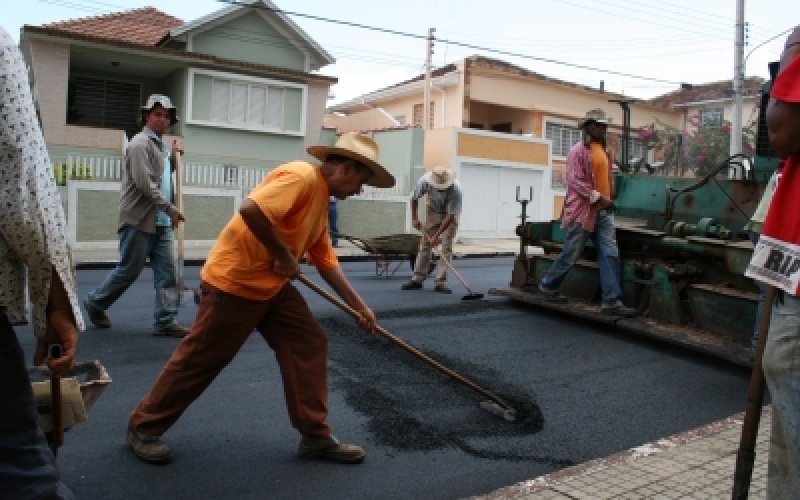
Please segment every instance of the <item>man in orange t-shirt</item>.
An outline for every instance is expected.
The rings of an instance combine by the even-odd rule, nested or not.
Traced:
[[[393,187],[395,180],[378,162],[378,146],[371,138],[354,133],[343,134],[334,147],[312,146],[307,151],[323,163],[318,167],[301,160],[278,166],[250,193],[238,212],[223,230],[210,252],[201,274],[202,296],[195,321],[189,334],[181,341],[150,391],[132,412],[126,438],[138,458],[150,463],[167,463],[171,461],[171,450],[160,438],[234,357],[255,328],[274,350],[281,371],[290,422],[302,435],[298,453],[301,458],[329,460],[342,463],[361,463],[365,457],[365,451],[358,446],[342,444],[335,439],[327,422],[327,337],[312,315],[304,299],[289,280],[300,273],[298,259],[304,255],[342,299],[360,314],[358,324],[370,333],[377,327],[374,314],[344,276],[332,247],[328,229],[329,196],[344,199],[360,192],[364,184],[379,187]]]

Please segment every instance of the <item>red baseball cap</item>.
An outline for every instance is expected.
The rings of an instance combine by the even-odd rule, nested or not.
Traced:
[[[771,97],[785,102],[800,103],[800,54],[794,58],[794,60],[785,68],[784,68],[776,78],[770,93]]]

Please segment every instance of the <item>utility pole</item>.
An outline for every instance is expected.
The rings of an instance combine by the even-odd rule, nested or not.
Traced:
[[[423,130],[430,130],[430,118],[431,114],[430,107],[430,94],[431,72],[433,49],[433,45],[435,28],[429,28],[427,42],[424,86],[423,99]]]
[[[744,33],[745,29],[744,20],[744,8],[745,0],[737,0],[737,9],[735,31],[735,61],[733,85],[733,96],[731,136],[730,137],[730,156],[742,153],[742,106],[743,88],[744,70],[743,66],[744,52]]]

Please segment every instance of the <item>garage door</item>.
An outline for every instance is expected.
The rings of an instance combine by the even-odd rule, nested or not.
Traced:
[[[516,238],[515,229],[520,220],[521,206],[516,200],[516,191],[519,186],[521,196],[528,197],[532,186],[536,202],[542,194],[542,171],[533,169],[504,167],[474,163],[462,163],[458,177],[464,193],[463,209],[458,232],[459,236],[467,238]],[[528,216],[538,220],[539,203],[530,203],[526,209]]]

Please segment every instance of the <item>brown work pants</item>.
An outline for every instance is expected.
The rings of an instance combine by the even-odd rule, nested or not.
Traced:
[[[161,436],[171,427],[194,400],[201,395],[219,373],[235,356],[255,328],[273,349],[281,371],[287,408],[292,425],[302,433],[314,436],[328,436],[332,433],[326,421],[328,402],[327,369],[327,336],[312,315],[305,300],[294,286],[288,282],[276,296],[266,301],[254,301],[231,295],[203,282],[201,286],[202,297],[194,323],[189,334],[183,338],[149,392],[132,412],[129,423],[139,432],[148,435]]]

